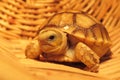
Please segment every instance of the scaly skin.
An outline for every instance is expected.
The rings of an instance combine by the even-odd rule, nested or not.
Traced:
[[[97,72],[99,67],[99,64],[100,60],[99,62],[100,57],[91,49],[86,45],[83,43],[79,42],[76,46],[75,49],[75,53],[76,59],[77,59],[84,63],[87,67],[86,69],[92,72]]]

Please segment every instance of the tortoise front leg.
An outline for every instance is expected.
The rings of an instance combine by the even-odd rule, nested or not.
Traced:
[[[39,44],[37,40],[33,40],[35,41],[31,41],[27,46],[25,50],[25,54],[27,58],[36,59],[40,57],[40,54],[42,54],[42,52],[40,48]]]
[[[86,45],[84,43],[80,42],[76,45],[75,50],[75,55],[77,59],[84,63],[87,67],[84,69],[88,69],[86,70],[93,72],[97,72],[98,71],[99,63],[99,56],[97,56],[97,54],[91,49]]]

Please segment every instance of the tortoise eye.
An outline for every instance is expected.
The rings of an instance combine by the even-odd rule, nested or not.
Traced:
[[[51,37],[50,35],[48,39],[50,40],[54,40],[55,39],[55,35],[51,35]]]

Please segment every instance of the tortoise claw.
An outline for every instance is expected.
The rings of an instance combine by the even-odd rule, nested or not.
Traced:
[[[99,68],[99,64],[97,64],[93,66],[89,68],[90,67],[85,67],[84,70],[97,73]]]

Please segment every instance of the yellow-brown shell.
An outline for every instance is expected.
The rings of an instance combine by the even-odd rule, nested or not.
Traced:
[[[70,43],[75,44],[80,41],[81,42],[85,43],[87,45],[101,57],[102,56],[107,52],[109,48],[111,43],[110,40],[107,30],[105,28],[101,23],[91,16],[83,12],[64,12],[56,14],[48,21],[47,26],[46,24],[44,28],[49,27],[54,27],[59,29],[63,31],[69,35],[69,37]]]

